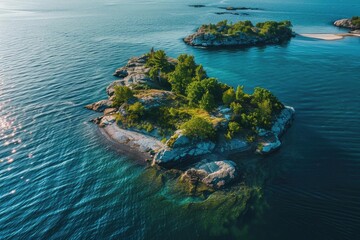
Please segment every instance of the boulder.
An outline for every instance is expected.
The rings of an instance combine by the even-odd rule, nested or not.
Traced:
[[[127,76],[128,74],[127,69],[124,67],[120,67],[122,68],[118,68],[113,75],[118,77],[123,78]]]
[[[218,161],[213,161],[203,160],[195,165],[195,166],[187,170],[182,176],[182,180],[188,180],[194,184],[200,181],[210,187],[215,189],[219,189],[223,187],[233,181],[238,175],[236,164],[232,161],[228,160]]]
[[[95,103],[91,104],[85,106],[85,108],[96,111],[101,112],[102,112],[106,109],[111,107],[113,103],[113,102],[109,100],[102,100]]]

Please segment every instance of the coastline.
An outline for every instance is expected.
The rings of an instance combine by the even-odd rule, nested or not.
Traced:
[[[113,145],[115,150],[122,152],[129,156],[133,156],[142,161],[156,162],[156,154],[169,151],[180,151],[184,153],[189,150],[187,145],[191,145],[190,143],[174,148],[170,148],[158,139],[145,133],[143,133],[133,130],[124,129],[118,126],[114,120],[102,127],[98,126],[100,133]],[[280,138],[290,127],[294,119],[295,111],[292,107],[286,106],[282,113],[278,117],[269,131],[261,129],[258,136],[259,138],[256,142],[251,143],[239,138],[235,138],[229,141],[223,141],[215,142],[213,148],[207,152],[198,156],[193,156],[195,159],[202,158],[212,155],[216,155],[223,158],[223,157],[238,153],[249,152],[252,150],[259,154],[268,154],[280,148],[281,144]],[[256,145],[262,145],[263,149],[260,151],[253,148]]]

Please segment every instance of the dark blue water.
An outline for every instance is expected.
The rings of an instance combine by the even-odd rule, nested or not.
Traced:
[[[264,11],[249,11],[250,16],[215,15],[216,8],[190,8],[191,1],[127,1],[105,0],[48,1],[2,0],[0,4],[0,239],[185,239],[225,238],[252,239],[360,239],[360,233],[360,54],[360,39],[351,37],[336,41],[323,41],[297,37],[287,45],[237,50],[210,51],[188,47],[180,40],[201,24],[227,19],[234,21],[247,18],[255,22],[271,19],[292,21],[297,33],[335,33],[344,31],[331,26],[333,20],[360,14],[360,3],[356,0],[282,1],[278,0],[250,1],[202,1],[211,6],[237,5],[264,8]],[[162,48],[172,57],[184,52],[195,55],[197,62],[202,63],[210,75],[234,86],[245,84],[247,92],[257,85],[271,90],[285,103],[297,109],[296,122],[285,136],[282,149],[270,157],[238,156],[237,161],[252,161],[256,171],[266,172],[267,178],[254,185],[262,196],[261,203],[254,203],[252,214],[240,222],[227,221],[229,209],[197,207],[195,200],[172,194],[151,171],[137,161],[114,151],[98,133],[97,128],[87,121],[98,114],[83,109],[84,105],[106,97],[104,89],[113,79],[112,72],[129,58],[149,51],[151,47]],[[228,206],[229,200],[224,199],[223,206]]]

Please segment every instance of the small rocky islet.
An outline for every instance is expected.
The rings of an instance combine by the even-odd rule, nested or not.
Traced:
[[[353,16],[352,18],[346,19],[341,19],[334,22],[334,25],[341,28],[345,28],[350,30],[349,34],[350,33],[355,34],[360,34],[360,16]]]
[[[99,125],[102,133],[110,140],[116,143],[116,147],[129,153],[133,152],[138,153],[154,167],[160,166],[163,171],[177,171],[178,182],[185,183],[190,190],[199,185],[205,186],[207,190],[218,190],[231,183],[241,175],[237,164],[229,158],[233,154],[245,152],[255,152],[261,154],[268,154],[278,149],[281,145],[280,138],[292,123],[295,111],[292,107],[285,106],[268,90],[261,88],[256,88],[252,94],[245,93],[242,86],[234,88],[208,76],[202,65],[196,64],[193,56],[182,54],[176,59],[167,56],[163,50],[152,51],[139,57],[132,57],[125,66],[117,69],[114,75],[120,78],[112,83],[105,89],[109,98],[86,106],[87,108],[104,114],[92,121]]]
[[[288,41],[296,35],[292,30],[292,25],[290,21],[284,21],[278,22],[272,21],[260,22],[255,25],[250,21],[239,21],[235,23],[229,23],[226,19],[215,24],[205,24],[198,28],[196,32],[188,36],[183,39],[185,43],[192,46],[208,47],[241,47],[262,45],[275,44],[280,44]]]

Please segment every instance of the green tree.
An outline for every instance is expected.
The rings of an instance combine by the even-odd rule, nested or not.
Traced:
[[[228,131],[226,135],[227,138],[230,139],[237,133],[240,132],[241,128],[239,124],[236,122],[231,121],[230,123],[229,121],[228,127]]]
[[[228,106],[233,102],[234,102],[236,98],[235,96],[235,92],[233,88],[231,88],[229,89],[223,93],[222,100],[224,104]]]
[[[171,85],[173,91],[176,93],[184,95],[187,87],[192,81],[192,80],[195,76],[196,65],[194,59],[194,57],[186,54],[183,54],[178,57],[178,62],[176,66],[174,71],[169,74],[169,79],[168,79]]]
[[[198,117],[194,117],[182,125],[181,126],[180,128],[183,129],[185,135],[191,138],[196,139],[204,140],[207,139],[213,139],[215,135],[215,130],[212,124],[206,120],[202,118]]]
[[[133,97],[133,93],[131,89],[129,87],[125,86],[115,86],[114,89],[114,96],[113,105],[116,107],[118,107],[122,104],[126,102],[131,98]]]
[[[236,100],[241,101],[242,101],[245,94],[244,91],[244,86],[237,86],[236,93]]]
[[[157,82],[161,85],[169,85],[164,77],[164,73],[165,75],[174,69],[173,64],[169,63],[168,58],[165,52],[166,51],[160,50],[154,52],[153,49],[148,55],[148,60],[147,58],[146,66],[151,68],[149,72],[149,74],[150,78]]]
[[[207,91],[212,95],[213,95],[215,102],[218,103],[222,102],[222,95],[223,91],[228,90],[225,88],[224,90],[225,85],[219,83],[217,79],[215,78],[206,78],[201,81],[201,85],[203,86],[204,90],[204,92],[208,92]]]
[[[144,115],[145,111],[145,108],[142,103],[138,102],[135,103],[129,106],[128,111],[132,114],[134,114],[140,117]]]
[[[236,102],[232,102],[230,105],[230,107],[232,110],[235,116],[236,115],[240,115],[240,114],[242,110],[242,106],[241,104]]]
[[[201,99],[205,92],[205,91],[200,81],[195,81],[191,83],[190,83],[187,88],[186,90],[187,98],[189,102],[189,104],[197,104]]]
[[[214,96],[208,91],[202,96],[202,97],[199,103],[200,107],[201,108],[207,111],[210,111],[214,109],[216,105],[215,104]]]
[[[200,81],[206,78],[207,75],[205,70],[204,70],[202,65],[201,64],[197,66],[195,70],[195,78],[194,76],[193,81]]]

